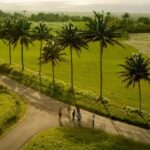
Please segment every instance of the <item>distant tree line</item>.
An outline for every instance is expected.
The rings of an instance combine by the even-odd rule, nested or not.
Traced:
[[[72,16],[61,13],[62,14],[56,13],[45,13],[41,12],[37,14],[32,14],[30,17],[30,19],[33,21],[37,21],[35,22],[40,21],[50,22],[53,21],[65,21],[65,22],[69,20],[76,21],[87,21],[91,18],[90,17],[82,16],[84,17],[80,16]]]
[[[1,10],[0,11],[0,20],[4,20],[2,19],[11,15],[8,13],[6,13]]]
[[[129,33],[150,33],[150,17],[141,16],[137,18],[132,17],[129,13],[124,13],[121,17],[112,15],[113,14],[109,13],[111,18],[111,23],[117,25],[117,26],[121,26],[123,28],[124,32]],[[77,21],[82,21],[87,22],[92,18],[88,16],[73,16],[62,13],[48,13],[40,12],[36,14],[31,14],[30,16],[26,16],[30,21],[39,22],[39,21],[50,22],[66,22],[70,20],[74,22]],[[3,18],[10,17],[10,16],[14,18],[23,17],[24,17],[24,11],[21,13],[16,13],[18,12],[12,13],[14,14],[4,12],[0,10],[0,20],[3,20]]]
[[[28,16],[28,20],[29,19],[32,21],[39,22],[37,21],[52,22],[58,21],[62,22],[65,22],[69,20],[74,21],[87,21],[91,18],[87,16],[72,16],[62,13],[48,13],[40,12],[36,14],[30,14],[32,15]],[[21,17],[23,17],[25,13],[25,11],[24,11],[21,13],[16,12],[12,14],[4,12],[1,9],[0,12],[0,20],[1,20],[6,17],[10,16],[16,18],[23,16]]]
[[[136,19],[133,18],[129,15],[131,14],[126,13],[122,16],[121,23],[124,28],[124,30],[128,32],[129,33],[149,33],[150,31],[150,18],[148,17],[142,17],[144,16],[139,17]]]

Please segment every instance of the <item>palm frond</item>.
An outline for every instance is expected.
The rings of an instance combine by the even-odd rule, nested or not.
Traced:
[[[43,49],[42,60],[42,64],[45,63],[52,62],[54,66],[58,64],[60,63],[58,62],[63,62],[67,63],[69,61],[65,58],[63,57],[67,54],[62,51],[62,47],[56,44],[55,41],[51,41],[49,40],[46,44],[46,45]]]
[[[145,59],[139,52],[138,54],[133,54],[131,57],[127,57],[125,63],[125,64],[118,65],[120,66],[125,70],[120,72],[119,73],[120,77],[124,77],[125,79],[121,82],[127,82],[127,85],[126,86],[128,87],[132,85],[133,85],[134,88],[135,84],[135,83],[141,81],[139,80],[144,80],[150,82],[150,68],[149,70],[150,63],[150,59]]]
[[[82,36],[81,31],[79,31],[79,29],[74,26],[71,22],[69,22],[63,26],[62,27],[61,31],[59,32],[57,32],[56,43],[56,44],[61,45],[62,49],[66,49],[65,48],[70,46],[76,51],[78,55],[81,53],[81,49],[82,47],[86,49],[88,48],[88,46],[86,40],[84,40],[84,38]]]
[[[116,44],[124,48],[124,47],[121,43],[117,41],[118,40],[116,39],[121,37],[121,27],[117,27],[112,25],[110,25],[111,14],[109,13],[108,12],[105,16],[104,12],[99,13],[94,11],[94,17],[90,19],[88,23],[86,23],[86,25],[88,29],[88,30],[82,33],[83,37],[85,38],[87,42],[92,41],[100,41],[102,42],[104,47],[107,47],[108,44],[110,44],[114,46]]]

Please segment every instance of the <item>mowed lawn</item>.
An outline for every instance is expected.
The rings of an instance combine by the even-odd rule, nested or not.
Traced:
[[[103,78],[104,82],[103,90],[104,96],[108,98],[111,102],[119,105],[137,107],[139,106],[138,95],[138,89],[137,87],[133,89],[132,88],[126,89],[125,84],[121,84],[122,78],[118,77],[118,72],[123,69],[117,65],[124,63],[125,57],[129,56],[138,51],[133,48],[133,47],[125,45],[125,49],[119,46],[108,46],[108,48],[104,50],[103,65],[103,73],[104,77]],[[82,49],[82,52],[79,58],[75,52],[73,53],[74,69],[74,82],[75,86],[81,89],[89,90],[94,92],[98,94],[99,92],[99,42],[89,43],[89,50]],[[39,51],[40,43],[35,41],[33,45],[34,46],[30,45],[28,50],[24,49],[24,60],[25,68],[34,71],[38,72],[38,65]],[[56,68],[55,72],[56,79],[63,81],[70,84],[70,63],[60,63]],[[141,87],[142,93],[142,108],[145,110],[150,111],[150,99],[149,101],[150,94],[149,92],[150,88],[150,84],[143,82]],[[9,62],[8,49],[6,45],[0,40],[0,57],[1,63],[5,63]],[[21,60],[20,45],[18,44],[16,48],[12,51],[12,61],[14,64],[21,65]],[[51,80],[52,75],[51,71],[51,67],[50,63],[45,65],[44,64],[42,69],[44,77],[45,77]],[[48,24],[54,28],[53,31],[59,30],[63,23],[54,23],[56,22]],[[69,48],[64,51],[67,53],[66,58],[70,61]],[[84,23],[75,23],[82,28],[84,28]]]
[[[59,128],[57,129],[49,129],[43,132],[36,136],[28,143],[25,146],[22,150],[71,150],[120,150],[144,150],[148,150],[150,149],[150,145],[143,144],[137,143],[131,140],[124,138],[120,136],[113,136],[101,131],[95,131],[93,135],[92,130],[88,129],[80,128]]]
[[[24,102],[22,101],[17,97],[8,92],[7,90],[0,86],[0,136],[3,133],[11,126],[15,123],[25,114],[26,110],[26,106]]]

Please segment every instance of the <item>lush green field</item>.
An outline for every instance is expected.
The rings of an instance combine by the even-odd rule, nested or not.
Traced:
[[[41,133],[35,137],[28,143],[25,146],[22,150],[71,150],[119,150],[127,150],[131,149],[134,150],[148,150],[150,149],[150,145],[146,145],[134,142],[132,140],[126,139],[120,136],[115,136],[107,134],[101,131],[95,131],[93,135],[92,130],[88,129],[80,128],[60,128],[58,129],[50,129],[45,131]]]
[[[59,32],[62,26],[63,25],[67,23],[65,22],[46,22],[46,23],[49,27],[49,28],[53,29],[51,31],[52,34],[55,34],[58,30]],[[74,21],[74,25],[78,27],[80,29],[85,29],[86,27],[85,23],[84,22],[80,22],[76,21],[75,23]],[[38,22],[33,22],[32,25],[32,27],[34,27],[38,25]]]
[[[15,123],[22,117],[25,112],[26,108],[26,105],[17,97],[9,93],[7,90],[0,86],[0,135],[6,131],[10,127]]]
[[[124,63],[125,57],[130,55],[134,52],[138,51],[130,46],[125,45],[126,49],[122,49],[121,47],[117,46],[114,47],[110,46],[104,50],[104,63],[103,67],[104,77],[104,96],[111,100],[109,102],[122,105],[126,105],[134,107],[138,107],[138,88],[132,89],[127,89],[123,86],[126,86],[120,83],[122,79],[118,77],[118,73],[121,69],[118,64]],[[83,48],[80,58],[74,53],[73,59],[74,61],[74,82],[77,87],[83,89],[90,90],[98,94],[99,90],[99,43],[89,43],[89,50],[84,50]],[[30,46],[28,51],[24,50],[25,67],[33,71],[38,71],[38,67],[39,47],[39,42],[34,42],[34,46]],[[63,63],[56,67],[56,78],[60,80],[64,81],[68,83],[70,82],[70,65],[68,62],[67,64]],[[149,83],[142,82],[142,108],[145,110],[150,111],[150,103],[149,99],[150,95],[149,91],[150,87]],[[0,52],[0,60],[5,63],[8,62],[8,50],[1,40],[0,45],[1,45]],[[12,59],[14,64],[20,65],[21,61],[20,56],[20,44],[13,51],[12,55]],[[43,76],[51,80],[51,65],[47,64],[43,66]],[[52,23],[51,26],[53,26],[55,30],[59,29],[61,25],[60,23]],[[67,55],[67,59],[69,59],[69,51],[70,50],[66,49]],[[85,25],[80,23],[79,26],[83,27]]]

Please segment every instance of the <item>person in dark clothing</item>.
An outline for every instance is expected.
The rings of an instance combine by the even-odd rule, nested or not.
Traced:
[[[62,126],[63,126],[61,118],[62,116],[62,109],[61,106],[58,112],[59,120],[59,125]]]
[[[70,114],[71,109],[70,104],[67,109],[68,111],[68,118],[70,122],[70,119],[71,121]]]
[[[58,114],[60,119],[61,119],[62,115],[62,108],[60,107]]]
[[[94,130],[95,126],[95,114],[93,114],[92,119],[92,127]]]
[[[95,114],[93,114],[92,117],[92,132],[94,135],[95,123]]]
[[[77,115],[77,120],[78,126],[81,126],[81,114],[79,112]]]
[[[77,109],[77,114],[80,114],[80,109],[78,105],[76,109]]]
[[[75,108],[72,113],[72,122],[75,122],[75,114],[76,116]]]

